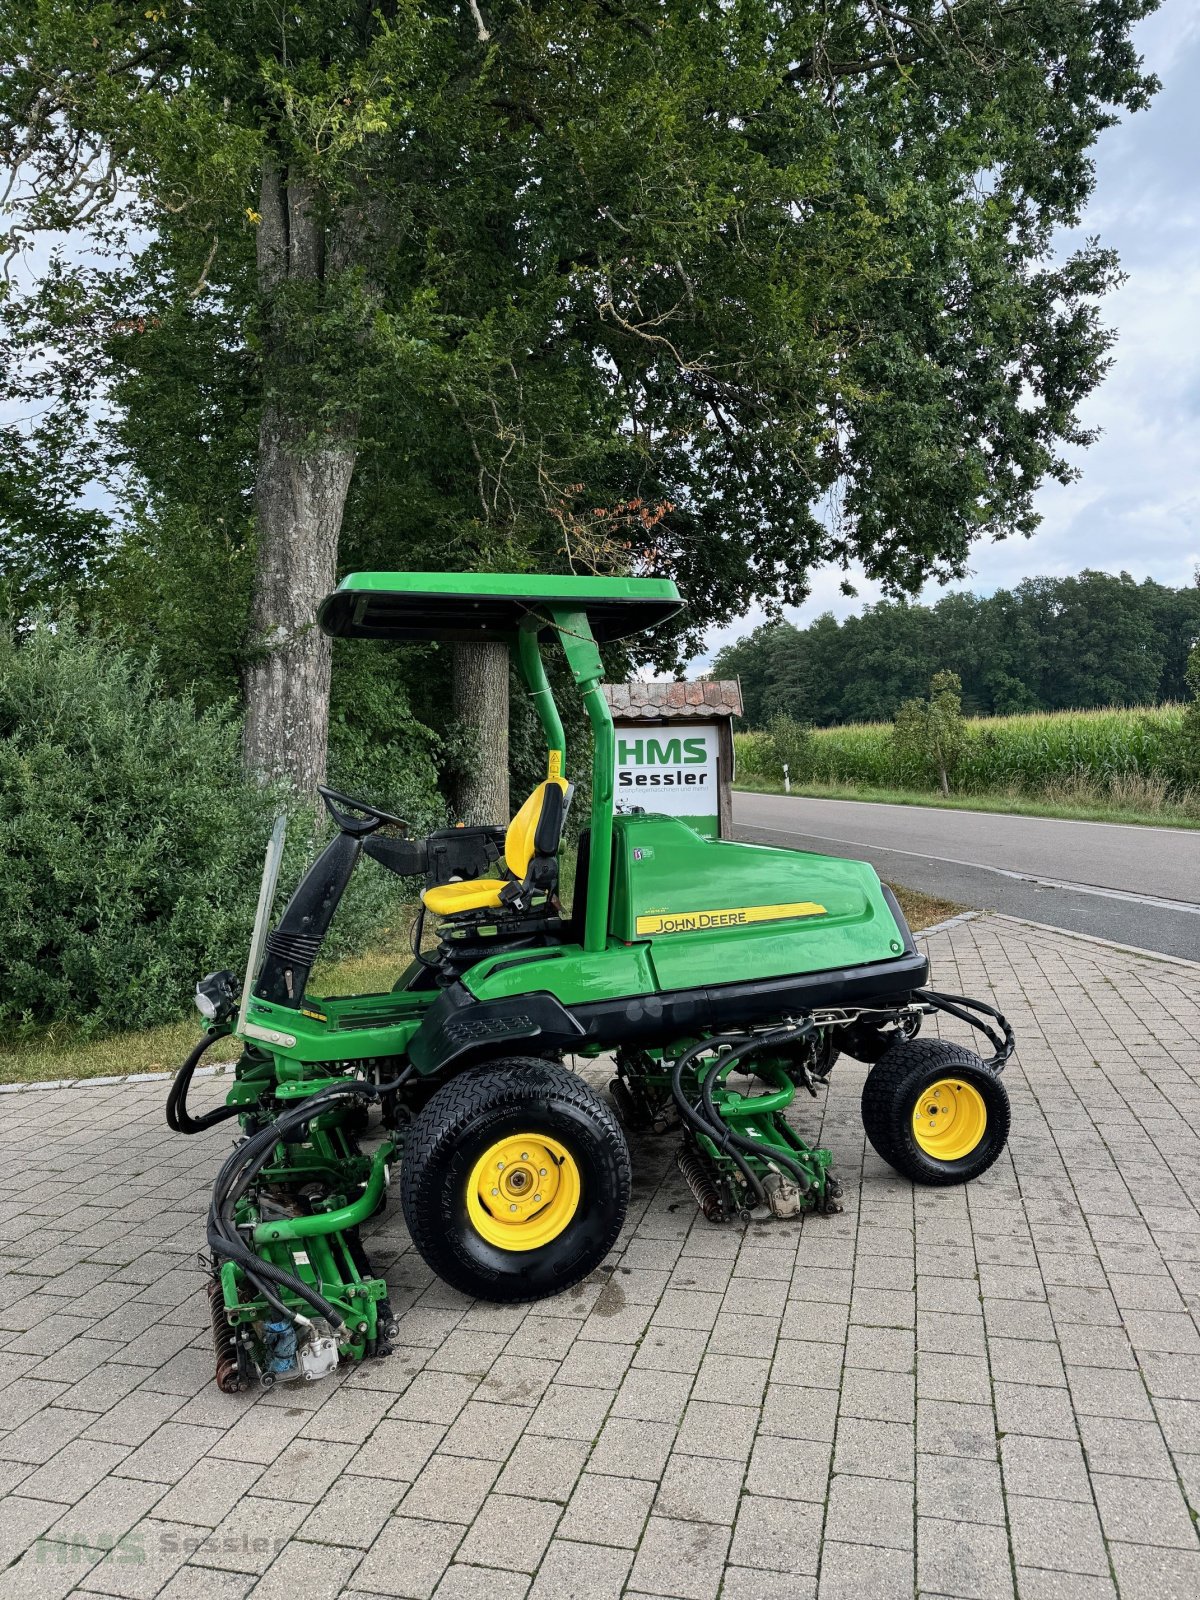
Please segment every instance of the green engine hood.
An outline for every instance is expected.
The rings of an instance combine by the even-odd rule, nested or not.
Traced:
[[[901,956],[905,936],[890,908],[878,876],[869,864],[811,853],[703,838],[677,819],[658,815],[632,815],[615,818],[611,934],[628,943],[648,941],[658,986],[664,990],[850,967]]]

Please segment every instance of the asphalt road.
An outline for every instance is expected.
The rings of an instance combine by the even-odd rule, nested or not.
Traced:
[[[1200,831],[1145,827],[737,792],[733,798],[736,834],[746,840],[868,860],[885,879],[971,907],[993,910],[1155,951],[1200,960]]]

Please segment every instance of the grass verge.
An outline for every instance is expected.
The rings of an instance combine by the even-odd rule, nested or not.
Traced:
[[[936,792],[843,785],[792,784],[792,797],[842,800],[1069,820],[1200,830],[1200,817],[1167,808],[1152,813],[1110,805],[1041,800],[1018,794],[943,796]],[[734,784],[736,792],[783,794],[783,784],[766,780]]]
[[[193,1013],[173,1023],[134,1032],[87,1036],[65,1025],[43,1029],[0,1044],[0,1083],[41,1082],[173,1071],[199,1038],[199,1019]],[[407,949],[385,949],[334,962],[322,963],[315,969],[309,992],[325,995],[387,991],[410,960]],[[916,931],[958,913],[962,907],[898,885],[893,886],[911,928]],[[236,1051],[235,1044],[225,1052],[214,1046],[214,1057],[229,1059]]]

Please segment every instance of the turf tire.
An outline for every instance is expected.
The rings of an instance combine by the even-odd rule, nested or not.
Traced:
[[[623,1224],[630,1196],[631,1174],[628,1146],[614,1115],[575,1074],[540,1057],[512,1057],[460,1075],[439,1089],[421,1110],[408,1129],[401,1178],[402,1209],[414,1245],[428,1266],[445,1281],[470,1296],[503,1303],[531,1301],[563,1291],[593,1272],[613,1246]],[[492,1142],[518,1131],[550,1135],[569,1148],[580,1171],[580,1203],[563,1232],[538,1249],[518,1251],[498,1249],[477,1233],[468,1216],[465,1191],[475,1163]]]
[[[1001,1078],[985,1067],[979,1057],[966,1047],[939,1040],[898,1040],[871,1068],[863,1086],[861,1108],[866,1137],[882,1159],[911,1181],[926,1185],[953,1185],[967,1182],[983,1173],[998,1159],[1008,1139],[1011,1117],[1008,1094]],[[976,1147],[966,1155],[954,1161],[940,1160],[921,1148],[913,1134],[912,1117],[918,1097],[928,1084],[944,1077],[957,1077],[970,1084],[983,1098],[986,1114],[986,1128]]]

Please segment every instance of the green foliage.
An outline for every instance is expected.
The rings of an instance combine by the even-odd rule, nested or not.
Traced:
[[[1127,779],[1172,782],[1178,792],[1189,786],[1176,780],[1183,709],[1177,706],[1137,710],[1094,710],[965,720],[965,742],[957,767],[957,790],[967,794],[1018,793],[1037,798],[1063,791],[1083,778],[1103,792]],[[798,781],[883,789],[901,787],[908,781],[896,765],[892,723],[865,723],[813,730],[809,763]],[[768,733],[739,733],[735,735],[739,776],[746,781],[780,779]]]
[[[1057,227],[1076,227],[1094,181],[1088,153],[1099,131],[1154,92],[1130,35],[1154,0],[905,7],[887,22],[864,0],[665,7],[657,0],[480,0],[481,27],[464,4],[215,1],[202,7],[11,0],[0,16],[0,144],[22,153],[9,237],[85,225],[100,255],[58,264],[29,295],[13,291],[3,307],[4,398],[69,417],[79,441],[95,431],[90,401],[105,384],[112,400],[95,466],[118,488],[118,507],[95,543],[123,537],[128,495],[240,525],[264,403],[285,412],[291,437],[352,442],[358,457],[343,554],[393,565],[614,566],[672,573],[701,604],[688,624],[698,631],[753,599],[801,600],[813,565],[856,561],[895,591],[963,571],[973,538],[1031,531],[1037,483],[1073,476],[1065,447],[1088,442],[1077,407],[1103,374],[1109,340],[1095,302],[1118,278],[1112,255],[1090,243],[1062,262],[1050,252]],[[263,181],[275,168],[321,219],[324,259],[310,281],[275,282],[255,259],[266,216]],[[19,555],[41,548],[38,594],[78,581],[77,547],[89,531],[23,497],[10,535]],[[58,507],[72,503],[77,458],[49,451]],[[115,163],[110,204],[77,157],[94,146]]]
[[[40,623],[19,640],[0,634],[0,933],[0,1019],[8,1024],[76,1020],[92,1028],[146,1026],[178,1017],[201,973],[225,965],[241,974],[248,947],[266,839],[279,808],[292,812],[277,910],[331,832],[328,823],[277,791],[246,782],[240,769],[238,720],[227,705],[198,713],[189,697],[165,695],[151,662],[79,635],[71,625]],[[375,750],[346,738],[335,780],[384,796],[424,828],[438,813],[433,767],[421,743],[394,739]],[[328,956],[359,950],[414,897],[414,889],[370,861],[358,870],[331,929]],[[389,717],[402,697],[380,690],[382,713]],[[368,726],[360,698],[358,730]]]
[[[163,696],[150,665],[77,635],[69,626],[42,624],[20,641],[0,637],[0,857],[0,1017],[9,1022],[75,1019],[101,1025],[151,1024],[178,1015],[200,971],[244,961],[264,845],[280,796],[248,786],[239,772],[238,725],[225,708],[198,715],[188,699]]]
[[[777,711],[803,716],[819,726],[890,719],[904,701],[924,692],[931,674],[943,666],[959,674],[966,711],[982,715],[1175,701],[1185,699],[1184,669],[1189,649],[1200,634],[1200,584],[1174,590],[1156,582],[1086,570],[1074,578],[1034,578],[986,597],[951,593],[932,606],[886,601],[840,623],[826,614],[804,629],[778,623],[762,627],[716,656],[714,673],[741,678],[747,720],[763,728]]]
[[[930,682],[928,699],[906,701],[896,712],[892,734],[894,767],[903,780],[935,778],[943,794],[949,795],[951,778],[955,776],[965,751],[966,733],[962,709],[962,684],[956,673],[944,671],[934,674]]]
[[[1200,641],[1189,651],[1185,676],[1186,685],[1191,697],[1185,708],[1181,722],[1178,741],[1178,758],[1179,776],[1182,782],[1200,786]]]
[[[787,768],[789,776],[802,774],[807,768],[810,760],[811,730],[807,724],[801,723],[786,714],[780,713],[773,717],[768,730],[773,756],[780,769]]]

